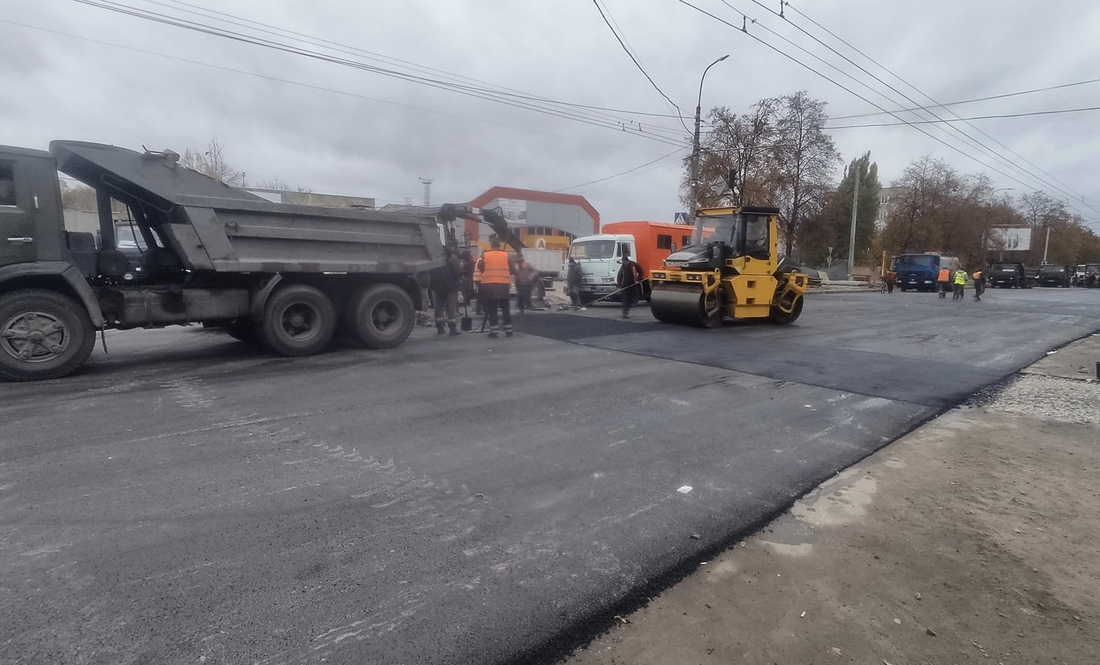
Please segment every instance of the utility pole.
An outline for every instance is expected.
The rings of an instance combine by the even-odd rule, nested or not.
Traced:
[[[703,84],[706,74],[712,66],[727,59],[729,55],[727,54],[716,60],[706,67],[700,79],[699,90],[695,117],[692,158],[691,163],[691,172],[690,191],[692,200],[690,214],[694,217],[698,208],[699,188],[700,135],[701,113],[701,99]]]
[[[425,178],[421,177],[420,181],[423,185],[423,206],[431,206],[430,201],[431,187],[433,180],[429,178]]]
[[[1047,264],[1049,245],[1051,227],[1048,221],[1046,231],[1046,237],[1043,257],[1042,262],[1043,266]]]
[[[858,201],[860,178],[860,171],[858,163],[855,168],[854,179],[854,189],[849,248],[848,257],[848,279],[852,281],[852,271],[854,263],[856,236]]]

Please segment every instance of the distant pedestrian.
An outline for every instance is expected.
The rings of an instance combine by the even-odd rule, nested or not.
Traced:
[[[461,260],[448,248],[444,248],[447,261],[445,265],[432,269],[430,273],[430,287],[434,297],[434,311],[437,334],[444,334],[448,328],[451,335],[458,335],[457,318],[457,303],[458,293],[462,285],[462,267]]]
[[[523,257],[522,253],[517,253],[515,259],[514,271],[517,296],[516,297],[516,302],[519,313],[524,314],[526,310],[532,308],[531,301],[531,296],[533,288],[533,283],[536,276],[536,272],[531,264]]]
[[[883,278],[884,284],[886,288],[887,293],[892,293],[897,279],[897,273],[892,270],[887,270]]]
[[[566,279],[566,286],[573,307],[581,307],[580,291],[583,277],[583,272],[579,263],[575,258],[569,258]]]
[[[973,275],[973,280],[975,293],[974,298],[976,302],[980,302],[985,290],[986,278],[982,271],[976,271]]]
[[[945,299],[949,286],[952,280],[952,273],[948,268],[944,267],[939,269],[937,279],[937,285],[940,299]]]
[[[968,276],[966,271],[960,267],[960,268],[955,271],[953,281],[954,287],[953,300],[963,300],[965,297],[965,286]]]
[[[513,329],[509,299],[509,288],[513,266],[507,253],[502,250],[499,239],[493,237],[490,242],[491,248],[478,260],[476,272],[480,274],[481,295],[485,300],[485,310],[488,316],[489,328],[488,338],[497,338],[499,330],[498,319],[498,308],[501,315],[501,320],[506,337],[513,337]]]
[[[639,291],[644,275],[640,265],[632,261],[628,255],[624,253],[616,281],[617,288],[621,290],[622,317],[628,320],[630,310],[637,302],[639,298]]]

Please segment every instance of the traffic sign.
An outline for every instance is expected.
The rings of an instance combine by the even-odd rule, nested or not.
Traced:
[[[688,218],[688,212],[677,212],[674,216],[674,224],[681,224],[686,225],[689,223]]]

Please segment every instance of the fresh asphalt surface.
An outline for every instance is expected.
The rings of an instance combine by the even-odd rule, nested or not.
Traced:
[[[383,353],[344,347],[307,360],[274,358],[217,333],[194,328],[108,334],[109,357],[98,350],[87,368],[67,380],[0,387],[0,663],[487,663],[524,660],[604,624],[623,598],[759,525],[819,482],[984,386],[1034,361],[1046,351],[1100,329],[1100,291],[1039,289],[990,292],[983,303],[942,301],[927,293],[811,295],[801,319],[790,328],[734,322],[711,332],[657,324],[644,307],[622,322],[612,307],[573,313],[531,313],[520,320],[516,339],[446,338],[420,328],[402,348]]]

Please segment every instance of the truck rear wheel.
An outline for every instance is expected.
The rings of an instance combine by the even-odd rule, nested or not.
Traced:
[[[86,310],[72,298],[54,291],[35,289],[14,291],[0,298],[0,378],[15,381],[24,381],[60,378],[71,373],[83,364],[91,354],[95,339],[95,331]]]
[[[369,348],[380,349],[396,347],[406,340],[415,325],[415,308],[411,298],[405,290],[393,284],[375,284],[363,288],[352,297],[345,312],[345,326],[350,335],[359,343]]]
[[[318,353],[328,345],[334,333],[336,325],[335,309],[329,297],[315,287],[299,284],[291,284],[281,288],[271,295],[265,306],[264,318],[259,327],[259,336],[264,345],[272,351],[287,356],[305,356]]]

